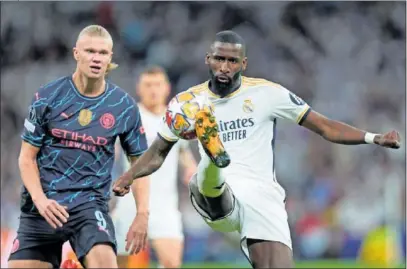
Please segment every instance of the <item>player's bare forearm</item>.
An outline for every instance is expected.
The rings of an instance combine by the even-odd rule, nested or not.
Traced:
[[[312,131],[320,135],[325,139],[334,143],[350,145],[365,144],[364,136],[366,132],[341,122],[329,119],[316,112],[310,112],[307,117],[304,121],[302,125]]]
[[[126,251],[131,250],[129,254],[135,254],[145,247],[147,238],[147,234],[149,217],[149,196],[150,192],[149,187],[149,177],[142,177],[135,181],[131,186],[133,196],[135,200],[137,213],[132,223],[126,236]],[[138,161],[136,157],[132,157],[131,160],[132,164],[134,164]]]
[[[331,142],[340,144],[349,145],[353,145],[366,144],[366,134],[367,132],[354,127],[339,121],[329,119],[318,113],[313,111],[311,111],[303,122],[302,125],[312,131],[320,135],[327,140]],[[385,147],[394,148],[400,148],[400,139],[399,134],[395,131],[393,131],[383,135],[379,134],[375,135],[370,143],[374,143]]]
[[[131,185],[131,187],[137,210],[137,214],[148,214],[149,212],[149,196],[150,190],[149,177],[143,177],[141,178],[140,178]],[[136,163],[138,158],[136,157],[131,157],[130,159],[132,164]]]
[[[141,177],[148,176],[150,175],[160,168],[167,156],[172,147],[175,143],[167,141],[163,139],[158,136],[151,145],[146,152],[142,154],[127,172],[131,173],[132,179],[137,179]]]
[[[23,141],[18,161],[19,167],[20,172],[23,183],[27,190],[30,194],[34,202],[41,199],[46,197],[41,185],[39,171],[36,159],[39,149],[24,141]]]
[[[149,212],[149,190],[150,186],[148,177],[142,177],[135,181],[131,186],[136,205],[138,215],[139,214],[148,214]]]

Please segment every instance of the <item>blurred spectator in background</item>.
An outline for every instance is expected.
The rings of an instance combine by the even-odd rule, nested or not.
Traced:
[[[205,80],[208,74],[203,61],[210,37],[218,31],[229,29],[238,32],[247,41],[250,68],[246,76],[263,77],[282,84],[304,98],[312,107],[330,117],[377,132],[395,127],[405,138],[406,38],[405,2],[136,2],[84,2],[79,5],[68,2],[1,3],[1,119],[2,123],[1,146],[2,227],[15,228],[19,205],[18,194],[21,183],[16,163],[19,150],[20,133],[29,98],[37,87],[66,73],[66,68],[75,67],[70,56],[75,37],[83,26],[97,22],[108,28],[115,40],[114,60],[120,67],[109,75],[123,88],[131,91],[135,77],[148,65],[156,64],[168,69],[173,95]],[[365,238],[384,225],[401,241],[405,220],[405,142],[399,151],[376,150],[372,147],[350,147],[334,145],[321,140],[304,129],[281,123],[276,152],[278,156],[276,165],[281,183],[287,191],[288,197],[287,205],[293,233],[294,254],[301,258],[312,259],[324,257],[356,257]],[[198,215],[190,214],[187,192],[181,188],[180,201],[185,220],[186,241],[185,260],[223,259],[203,247],[207,244],[194,244],[208,240],[223,248],[230,248],[221,237],[208,237],[213,233],[202,224]],[[230,249],[236,257],[241,257],[238,249]]]

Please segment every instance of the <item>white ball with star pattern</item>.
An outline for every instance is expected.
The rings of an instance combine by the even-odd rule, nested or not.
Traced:
[[[195,116],[198,111],[203,110],[207,110],[213,113],[213,106],[209,99],[208,95],[202,94],[197,95],[192,92],[183,92],[178,94],[169,102],[165,116],[165,122],[171,131],[176,136],[181,139],[190,140],[196,139],[195,124]]]

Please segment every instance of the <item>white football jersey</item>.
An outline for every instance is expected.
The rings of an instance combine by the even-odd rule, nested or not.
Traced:
[[[187,147],[188,145],[187,141],[182,141],[182,143],[176,143],[168,154],[164,162],[160,168],[150,176],[150,205],[152,209],[156,208],[162,208],[165,206],[169,206],[173,208],[178,208],[178,188],[177,184],[178,174],[179,154],[181,149]],[[141,103],[138,104],[143,126],[146,134],[148,146],[150,146],[156,138],[161,125],[161,122],[163,115],[156,115],[147,110]],[[126,164],[126,171],[130,166],[129,161]]]
[[[302,99],[280,85],[263,79],[242,77],[242,83],[240,88],[228,96],[221,98],[210,91],[208,87],[208,81],[186,90],[196,95],[207,94],[214,106],[214,113],[219,126],[220,137],[232,160],[228,167],[221,169],[221,173],[238,198],[253,197],[270,188],[275,188],[285,197],[284,189],[277,183],[275,172],[275,147],[276,127],[278,119],[285,119],[300,124],[311,109]],[[164,138],[170,141],[179,140],[170,130],[163,120],[159,134]],[[199,142],[200,155],[205,154]]]

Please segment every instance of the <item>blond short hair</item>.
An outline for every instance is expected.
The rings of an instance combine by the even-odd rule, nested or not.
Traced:
[[[109,39],[111,42],[113,48],[113,40],[109,32],[103,27],[99,25],[90,25],[81,30],[81,32],[79,33],[77,41],[82,37],[86,35],[86,36],[97,37],[103,37]],[[106,74],[115,69],[118,67],[118,64],[111,62],[110,64],[109,62],[107,69]]]

